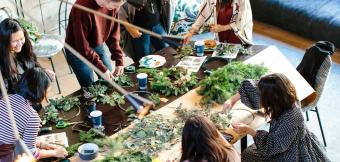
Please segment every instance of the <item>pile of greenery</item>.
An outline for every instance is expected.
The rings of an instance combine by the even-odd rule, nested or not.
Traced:
[[[172,67],[168,69],[166,68],[165,68],[161,70],[153,69],[139,69],[138,72],[141,73],[147,73],[152,79],[150,83],[150,87],[152,91],[155,91],[160,93],[166,96],[173,95],[177,96],[178,95],[183,94],[189,91],[192,87],[196,86],[198,82],[198,79],[195,72],[190,74],[189,73],[186,69],[179,67]]]
[[[114,78],[114,81],[119,85],[123,87],[133,87],[134,85],[134,84],[130,77],[129,77],[125,74],[123,74],[119,76]]]
[[[78,107],[79,108],[81,104],[79,98],[79,96],[75,96],[65,97],[63,96],[59,99],[49,99],[50,104],[49,105],[45,107],[44,112],[45,111],[42,117],[42,125],[44,125],[50,121],[54,123],[55,123],[61,118],[59,115],[59,111],[69,112],[72,108]],[[111,106],[115,106],[119,104],[123,104],[126,102],[125,101],[124,97],[117,92],[100,83],[98,83],[91,85],[88,89],[90,96],[89,96],[92,102],[93,101],[103,104],[108,104]]]
[[[246,64],[239,62],[233,62],[221,68],[220,68],[213,72],[210,76],[203,80],[199,83],[200,89],[198,90],[198,94],[203,96],[202,101],[201,99],[202,104],[207,105],[215,102],[219,104],[223,103],[233,95],[234,95],[241,84],[242,81],[246,79],[258,79],[262,76],[267,72],[267,68],[263,67],[264,66],[256,65]]]
[[[183,121],[176,119],[166,119],[161,115],[152,113],[142,119],[135,119],[133,122],[134,126],[126,132],[118,134],[117,138],[106,138],[93,141],[99,146],[109,151],[105,153],[105,161],[130,162],[140,161],[142,162],[147,161],[151,161],[152,157],[157,156],[161,151],[165,149],[169,149],[173,144],[177,143],[180,139],[183,126]]]
[[[30,39],[35,43],[41,38],[41,34],[38,31],[38,29],[33,23],[29,22],[23,18],[19,18],[18,20],[20,24],[28,33]]]
[[[104,104],[108,104],[111,106],[115,106],[120,104],[124,104],[125,102],[124,96],[120,95],[118,92],[114,91],[113,92],[112,91],[112,89],[110,89],[106,86],[100,83],[98,83],[91,85],[88,89],[89,94],[90,94],[89,98],[91,98],[91,101],[95,101],[95,102]],[[111,92],[112,92],[111,94],[108,93]]]
[[[193,52],[193,47],[190,45],[183,45],[178,51],[176,55],[175,54],[175,58],[181,59],[187,56],[189,56],[193,55],[194,51]]]
[[[236,44],[220,43],[222,44],[217,45],[216,51],[218,56],[232,56],[239,53],[249,53],[242,45]]]
[[[189,109],[191,110],[184,108],[176,108],[175,112],[178,117],[184,122],[189,118],[192,116],[200,114],[198,115],[200,115],[208,117],[215,125],[216,126],[218,130],[225,130],[230,127],[231,123],[232,116],[230,112],[226,113],[218,112],[211,112],[209,108],[204,108],[203,110],[197,109]]]
[[[79,98],[79,96],[67,97],[62,96],[60,99],[49,99],[50,104],[49,105],[45,107],[44,111],[45,111],[42,118],[42,125],[44,125],[48,122],[51,121],[55,123],[57,122],[60,117],[59,116],[58,110],[66,112],[70,111],[71,109],[75,107],[79,107],[81,104]]]

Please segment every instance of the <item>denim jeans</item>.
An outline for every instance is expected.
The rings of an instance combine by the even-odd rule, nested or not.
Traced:
[[[148,34],[144,34],[144,32],[141,37],[133,39],[132,40],[132,46],[134,50],[134,55],[132,59],[136,62],[137,62],[143,57],[149,54],[151,54],[151,43],[153,46],[157,51],[162,49],[168,46],[169,45],[159,39],[154,37],[152,37]],[[161,35],[166,35],[166,33],[163,26],[160,24],[156,24],[158,25],[153,26],[151,30],[156,33],[160,34]]]
[[[91,85],[94,81],[94,79],[93,70],[84,63],[70,52],[70,51],[66,49],[66,58],[68,62],[72,68],[81,87],[87,87]],[[106,50],[105,44],[102,44],[92,49],[99,55],[99,56],[104,65],[111,71],[112,71],[112,67],[111,60],[108,53],[109,51]]]

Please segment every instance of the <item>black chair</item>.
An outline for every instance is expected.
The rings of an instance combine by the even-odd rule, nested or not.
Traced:
[[[301,102],[302,110],[306,112],[306,118],[308,122],[309,120],[308,112],[311,111],[315,112],[317,116],[320,129],[324,144],[325,148],[327,145],[322,125],[320,117],[320,113],[319,113],[317,105],[319,101],[320,100],[326,84],[331,67],[332,63],[332,60],[330,55],[334,52],[334,46],[335,45],[331,44],[333,48],[332,50],[327,50],[321,49],[321,51],[319,52],[324,52],[326,53],[319,53],[319,55],[326,55],[323,60],[321,59],[312,60],[310,59],[315,59],[315,55],[305,56],[304,57],[297,69],[301,74],[302,76],[306,78],[304,75],[306,75],[305,73],[301,72],[301,68],[300,66],[303,61],[305,61],[306,68],[310,69],[315,68],[314,66],[320,65],[318,70],[316,72],[315,78],[315,82],[312,86],[316,92],[316,97],[314,101],[305,105],[303,101]],[[306,60],[311,63],[306,64]],[[322,60],[322,62],[318,62],[318,61]]]

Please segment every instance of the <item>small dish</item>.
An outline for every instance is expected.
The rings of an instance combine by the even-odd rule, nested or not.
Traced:
[[[78,151],[80,159],[89,161],[94,159],[98,156],[98,152],[99,148],[98,145],[97,145],[93,143],[86,143],[78,147]]]
[[[139,62],[141,68],[142,67],[151,68],[155,68],[160,67],[164,65],[166,61],[164,57],[159,55],[150,55],[146,56],[143,56],[145,57],[141,58]]]

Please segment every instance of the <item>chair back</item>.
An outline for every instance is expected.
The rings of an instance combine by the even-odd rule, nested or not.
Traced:
[[[325,85],[329,75],[332,63],[332,60],[330,55],[334,53],[334,47],[333,43],[320,41],[322,43],[317,43],[306,51],[306,53],[301,62],[297,68],[297,69],[304,78],[309,82],[316,92],[316,97],[313,102],[308,103],[304,103],[304,101],[301,102],[302,109],[305,111],[313,108],[317,106],[317,104],[320,99],[325,87]]]

